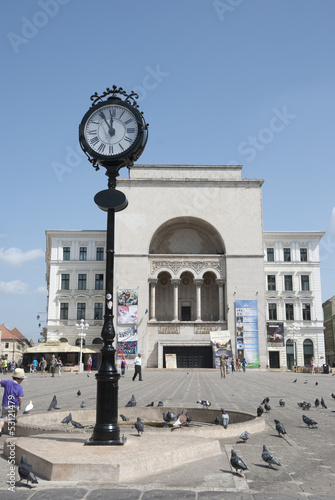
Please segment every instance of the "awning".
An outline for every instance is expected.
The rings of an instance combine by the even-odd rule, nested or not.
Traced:
[[[46,343],[41,343],[35,347],[29,348],[23,354],[46,354],[67,353],[80,353],[80,346],[71,345],[66,342],[52,343],[44,342]],[[82,351],[84,354],[97,352],[96,350],[89,347],[83,347]],[[102,348],[99,346],[99,350]]]

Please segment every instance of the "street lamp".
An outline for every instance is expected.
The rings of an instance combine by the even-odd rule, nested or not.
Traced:
[[[87,322],[86,324],[84,319],[82,319],[81,318],[80,323],[76,323],[76,328],[80,330],[79,334],[78,332],[78,336],[80,339],[80,352],[79,367],[79,371],[80,373],[83,372],[82,354],[83,342],[86,336],[86,333],[83,331],[88,329],[89,325]]]
[[[288,331],[292,340],[294,344],[294,366],[297,366],[297,345],[298,335],[300,331],[300,328],[297,323],[293,323],[289,328],[288,326]]]

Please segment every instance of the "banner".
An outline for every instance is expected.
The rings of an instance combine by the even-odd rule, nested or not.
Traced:
[[[248,366],[252,366],[259,367],[258,334],[258,323],[257,300],[235,300],[236,336],[237,349],[239,358],[245,358]]]
[[[284,347],[284,323],[282,322],[266,322],[267,339],[267,343],[268,347]]]
[[[118,329],[117,357],[119,358],[125,355],[127,359],[134,359],[137,353],[138,337],[138,330],[137,326],[138,320],[138,291],[135,289],[121,289],[117,291],[117,325],[129,325]]]
[[[233,357],[230,330],[224,330],[222,331],[214,331],[210,332],[210,339],[212,347],[214,364],[216,368],[220,368],[220,359],[223,353],[230,361]]]

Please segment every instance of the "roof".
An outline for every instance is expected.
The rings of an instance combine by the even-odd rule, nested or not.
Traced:
[[[3,324],[1,325],[0,326],[1,336],[1,340],[16,340],[20,341],[25,342],[30,345],[30,343],[27,338],[22,335],[20,331],[16,328],[10,330]]]

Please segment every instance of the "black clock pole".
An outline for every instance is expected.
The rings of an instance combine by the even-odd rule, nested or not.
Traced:
[[[89,111],[85,114],[79,127],[79,144],[96,171],[102,166],[106,168],[106,174],[108,178],[108,189],[97,193],[94,199],[99,208],[107,212],[106,265],[106,276],[105,307],[104,322],[101,334],[103,345],[101,351],[101,364],[96,375],[97,385],[96,422],[91,438],[86,441],[86,445],[123,445],[126,440],[125,434],[120,439],[120,428],[118,424],[118,383],[120,376],[116,367],[116,350],[113,344],[115,340],[114,317],[113,311],[114,305],[114,290],[115,212],[121,211],[127,207],[128,203],[125,194],[115,189],[116,179],[122,167],[130,167],[141,155],[145,147],[148,136],[148,126],[138,108],[136,101],[138,95],[133,92],[127,94],[124,90],[113,85],[112,89],[107,88],[100,97],[96,92],[91,98],[93,104]],[[125,96],[123,101],[118,95]],[[102,99],[108,96],[107,100]]]

